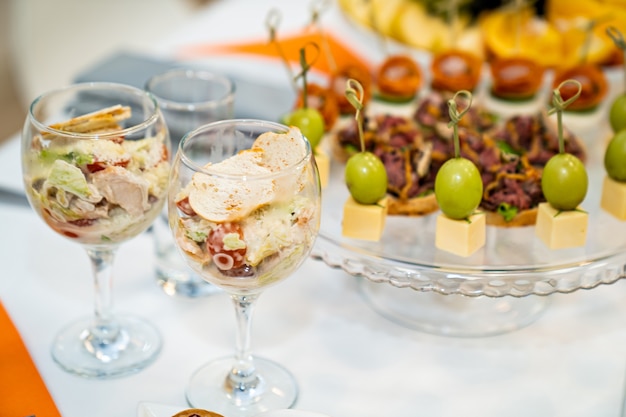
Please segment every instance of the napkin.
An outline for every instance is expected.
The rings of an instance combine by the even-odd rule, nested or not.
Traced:
[[[44,417],[62,417],[59,412],[18,332],[1,302],[0,303],[0,417],[27,417],[31,416]]]
[[[320,33],[319,31],[303,31],[280,36],[277,40],[286,59],[290,62],[299,64],[300,54],[300,49],[309,43],[314,43],[319,46],[320,52],[313,66],[317,70],[327,74],[332,72],[334,63],[338,69],[348,65],[359,65],[365,68],[369,68],[367,61],[329,32]],[[263,56],[278,59],[282,59],[280,51],[275,44],[266,39],[262,40],[254,39],[246,42],[217,44],[211,43],[194,44],[183,47],[178,51],[179,58],[188,59],[219,54],[243,54]],[[326,47],[330,50],[331,57],[330,61],[325,51]]]

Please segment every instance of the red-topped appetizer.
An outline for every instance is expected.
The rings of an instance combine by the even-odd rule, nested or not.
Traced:
[[[372,77],[368,69],[358,64],[351,64],[340,68],[332,73],[330,79],[330,85],[329,89],[332,91],[337,103],[339,114],[353,114],[355,110],[353,106],[349,102],[344,93],[346,84],[349,79],[353,79],[359,82],[363,89],[363,105],[366,106],[371,99],[373,82]]]
[[[518,57],[495,58],[490,64],[492,78],[491,93],[496,97],[507,100],[526,100],[534,97],[537,93],[543,81],[544,69],[536,62],[528,58]]]
[[[379,97],[384,100],[398,102],[404,102],[412,100],[416,95],[422,84],[422,71],[414,59],[407,55],[391,55],[383,62],[378,69],[376,79]]]
[[[579,97],[568,106],[567,110],[576,111],[589,111],[593,110],[603,101],[607,94],[608,90],[608,83],[604,74],[599,66],[589,63],[556,70],[553,85],[557,89],[559,85],[563,84],[560,90],[563,100],[566,101],[577,94],[578,90],[577,86],[570,83],[562,84],[567,80],[574,80],[580,83],[581,87]]]
[[[452,93],[461,90],[473,91],[480,80],[481,74],[482,60],[477,56],[469,52],[460,50],[453,49],[435,55],[431,64],[432,76],[431,87],[435,90],[447,91]]]

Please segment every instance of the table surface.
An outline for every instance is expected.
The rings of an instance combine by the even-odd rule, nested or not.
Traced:
[[[281,362],[296,376],[301,392],[295,408],[323,413],[335,417],[413,416],[436,417],[476,416],[485,417],[621,417],[626,368],[626,283],[620,281],[610,286],[550,296],[550,306],[537,321],[522,329],[497,336],[469,338],[456,338],[423,333],[398,325],[377,314],[360,293],[357,279],[311,258],[295,275],[261,295],[255,315],[252,333],[253,353]],[[54,335],[64,324],[92,312],[93,288],[87,257],[79,246],[55,234],[28,207],[0,203],[2,271],[0,278],[0,298],[16,325],[63,417],[136,416],[139,402],[150,402],[186,408],[184,388],[192,373],[210,359],[232,354],[235,340],[235,322],[232,304],[224,293],[201,299],[179,299],[165,295],[155,283],[151,237],[146,233],[122,246],[115,264],[114,293],[115,310],[143,316],[159,327],[164,341],[163,350],[155,363],[136,375],[108,380],[88,380],[65,373],[52,360],[49,350]],[[17,135],[0,145],[0,185],[20,190],[19,140]],[[195,32],[205,18],[229,12],[219,1],[214,14],[198,17],[186,30],[171,36],[172,43],[155,48],[155,54],[163,54]],[[425,295],[415,292],[415,304]],[[291,8],[285,0],[280,7]]]

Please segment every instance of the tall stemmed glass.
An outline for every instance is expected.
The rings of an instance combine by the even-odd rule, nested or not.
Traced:
[[[318,232],[320,217],[320,192],[319,177],[309,143],[297,129],[270,122],[257,120],[226,120],[205,125],[189,133],[183,138],[173,163],[168,208],[170,223],[177,244],[187,262],[200,276],[229,293],[234,303],[237,321],[237,339],[235,355],[210,362],[193,375],[185,391],[191,406],[208,409],[227,415],[250,416],[266,410],[288,408],[294,404],[298,390],[292,374],[276,362],[252,356],[250,352],[250,328],[253,309],[260,294],[268,287],[281,281],[295,271],[308,256]]]
[[[84,247],[91,261],[95,286],[95,315],[70,324],[57,335],[52,347],[53,358],[65,370],[82,376],[99,378],[122,375],[138,371],[153,361],[161,349],[161,339],[157,330],[144,320],[130,316],[114,315],[112,305],[112,266],[119,245],[146,230],[160,212],[166,199],[169,170],[170,141],[168,131],[156,102],[148,93],[133,87],[111,83],[85,83],[71,86],[43,94],[31,104],[22,135],[22,168],[25,189],[30,203],[36,212],[54,231]],[[57,265],[61,267],[73,259],[59,259]]]

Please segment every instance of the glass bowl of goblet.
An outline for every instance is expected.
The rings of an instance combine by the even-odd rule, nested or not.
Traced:
[[[134,87],[113,83],[81,83],[45,93],[34,100],[29,109],[22,133],[22,171],[25,190],[32,207],[51,229],[85,248],[92,265],[95,293],[95,315],[71,323],[58,333],[52,347],[52,357],[64,370],[86,377],[102,378],[125,375],[141,370],[156,358],[161,349],[161,336],[154,326],[138,317],[114,314],[112,300],[112,272],[115,255],[121,244],[146,230],[160,212],[166,200],[170,163],[170,143],[168,130],[157,104],[150,94]],[[57,268],[74,260],[57,259]]]
[[[278,283],[296,271],[310,253],[319,229],[320,215],[320,189],[319,176],[309,143],[298,129],[263,120],[226,120],[201,126],[183,137],[173,162],[168,203],[169,220],[177,246],[190,266],[204,279],[222,289],[232,298],[236,313],[237,333],[235,355],[213,360],[194,373],[186,388],[187,401],[194,407],[209,409],[225,415],[252,416],[267,410],[289,408],[294,404],[298,391],[297,384],[289,371],[274,361],[254,356],[250,352],[250,322],[253,309],[261,293],[269,287]]]

